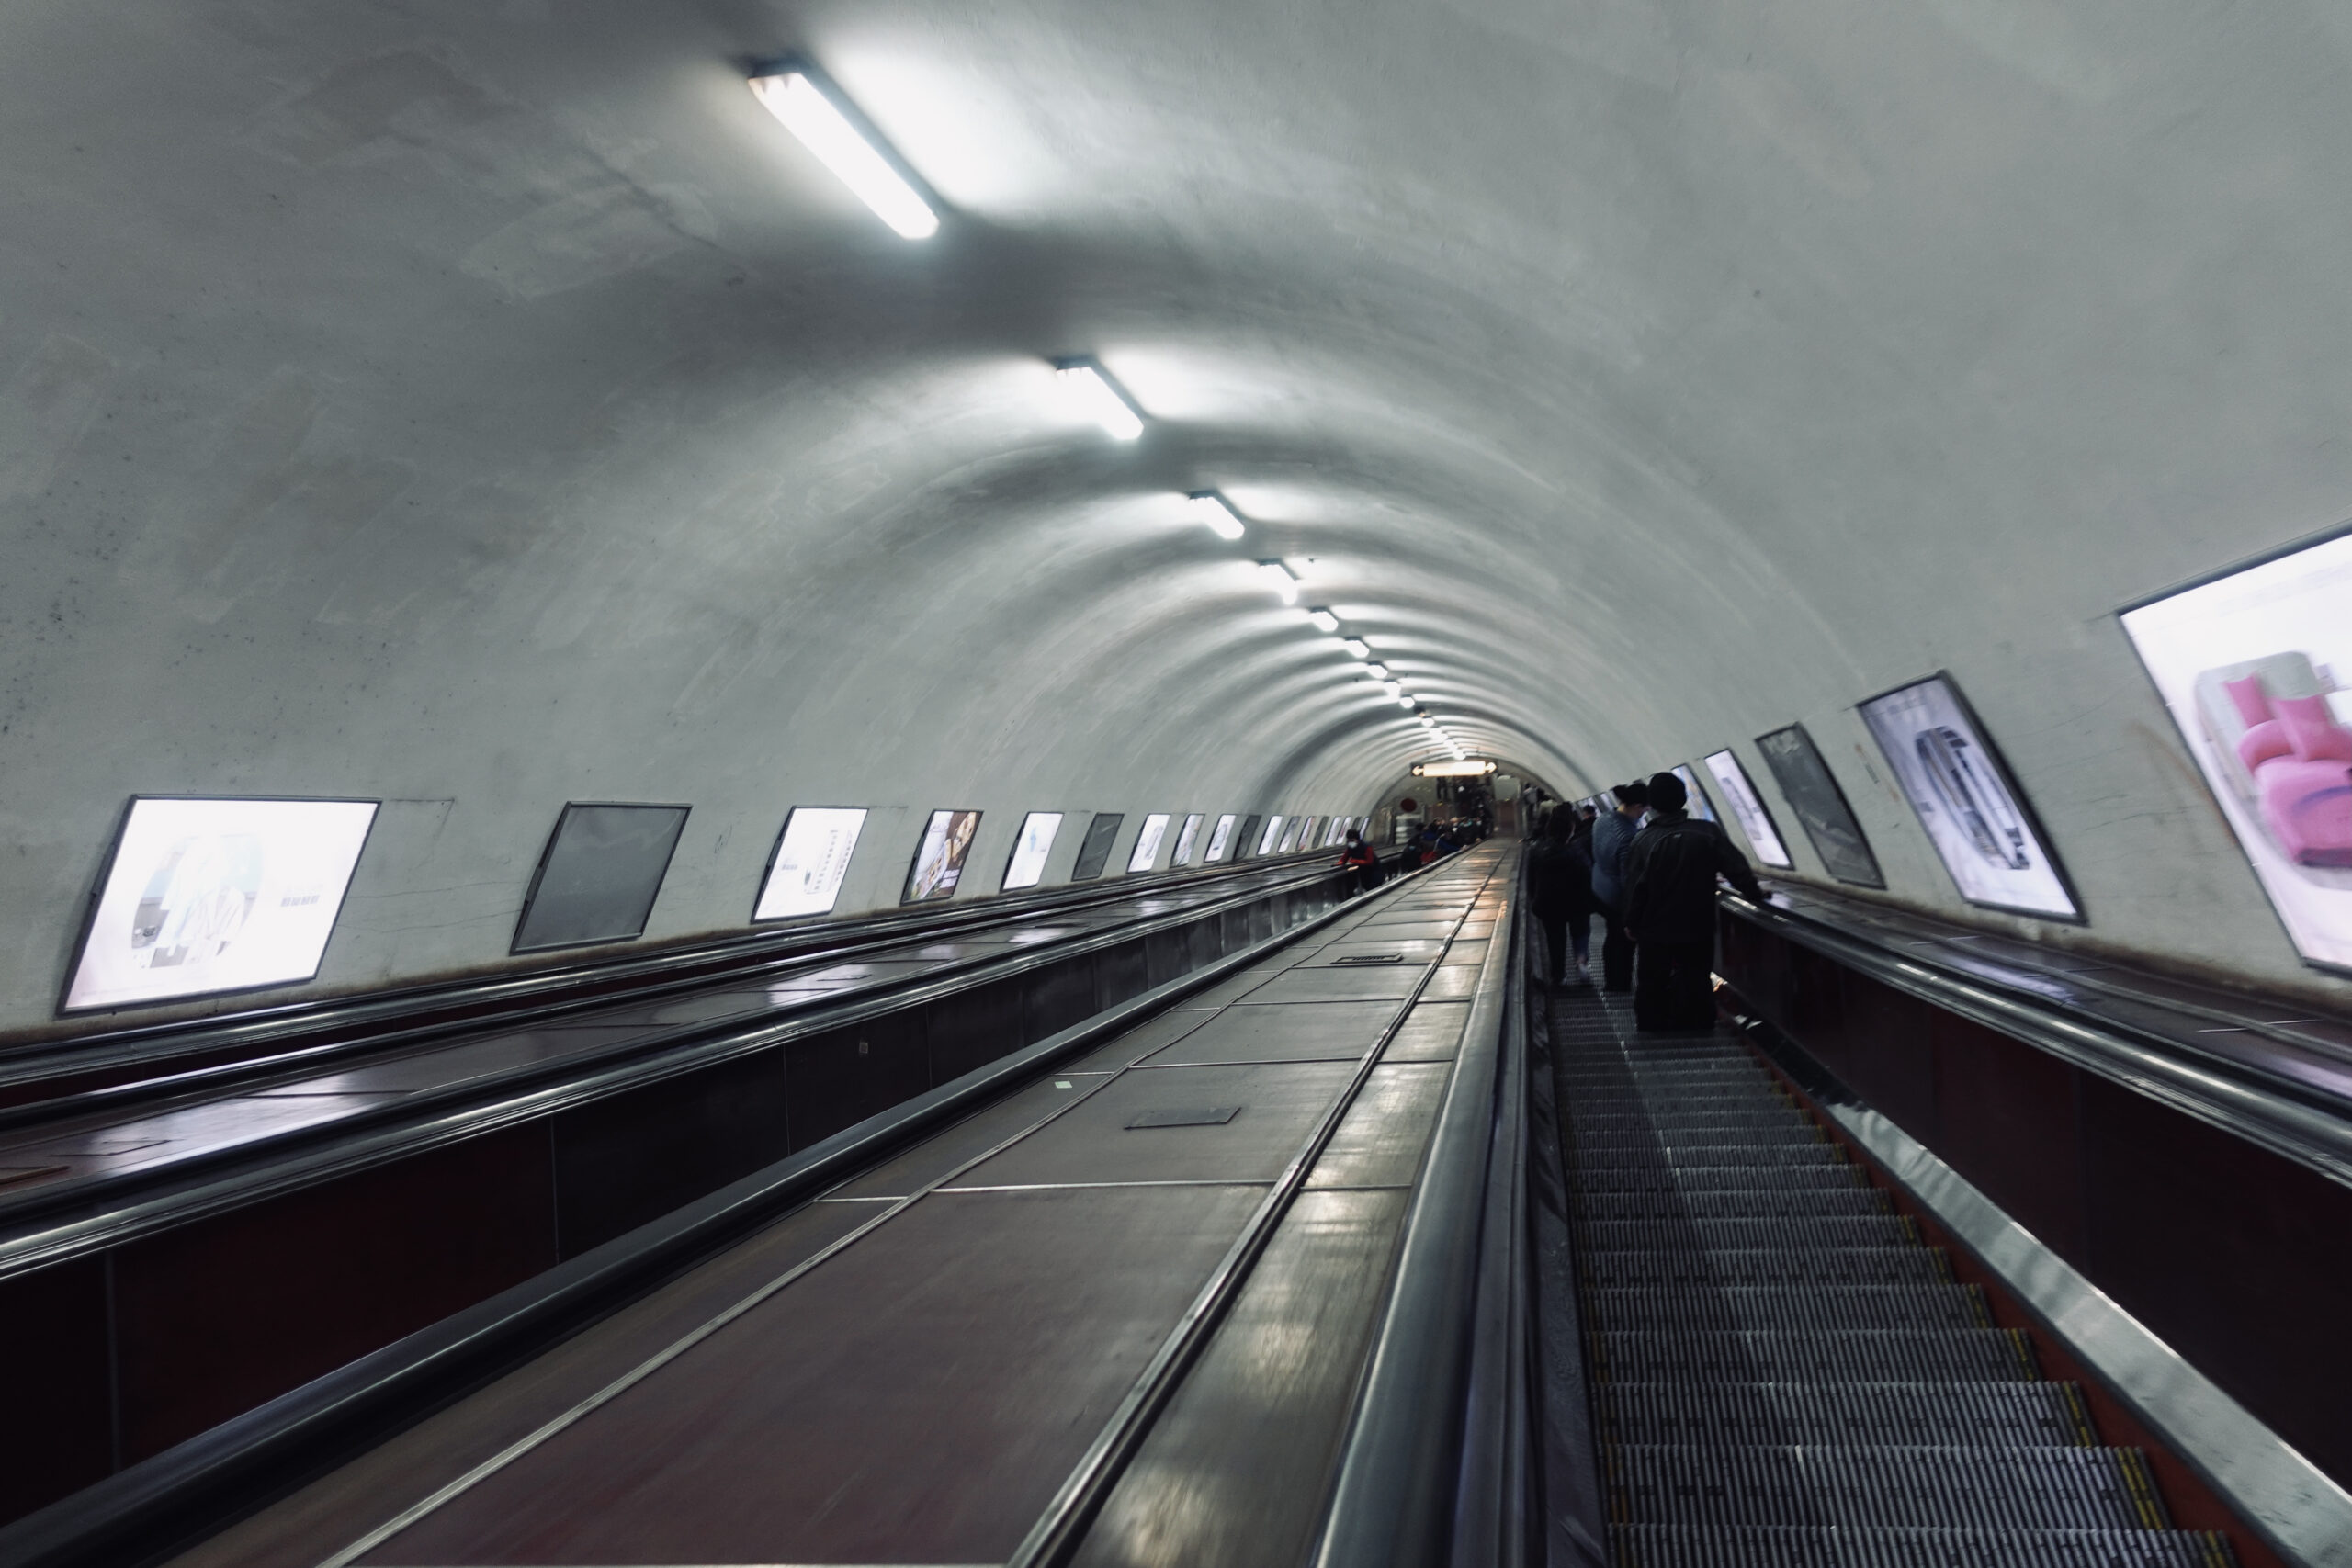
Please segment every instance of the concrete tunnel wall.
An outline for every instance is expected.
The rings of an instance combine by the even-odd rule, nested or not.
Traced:
[[[1763,783],[1752,736],[1802,719],[1823,744],[1902,902],[1962,909],[1851,709],[1863,695],[1949,669],[2005,750],[2084,897],[2088,942],[2346,996],[2299,964],[2112,617],[2118,605],[2337,523],[2351,499],[2352,14],[2319,0],[1938,0],[1905,7],[1613,0],[763,5],[745,0],[425,0],[325,8],[274,0],[21,0],[0,17],[0,1032],[45,1028],[115,818],[132,792],[368,795],[387,801],[314,991],[500,965],[539,848],[564,800],[679,800],[695,807],[648,938],[740,929],[783,813],[796,803],[876,807],[841,909],[891,903],[928,808],[984,807],[972,890],[990,890],[1024,810],[1356,812],[1429,747],[1419,729],[1249,571],[1282,555],[1460,737],[1573,794],[1732,744]],[[741,61],[791,46],[820,59],[944,202],[942,234],[911,245],[877,224],[743,90]],[[1097,354],[1154,422],[1140,443],[1114,445],[1053,400],[1047,358]],[[1253,525],[1228,547],[1186,518],[1179,496],[1219,487]]]

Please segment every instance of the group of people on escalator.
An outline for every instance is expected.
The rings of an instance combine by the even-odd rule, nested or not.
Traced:
[[[1603,991],[1633,994],[1637,1028],[1648,1032],[1708,1030],[1715,1017],[1712,986],[1717,877],[1760,903],[1764,896],[1750,866],[1716,823],[1688,814],[1686,785],[1671,772],[1614,787],[1614,807],[1606,813],[1562,803],[1553,807],[1529,859],[1528,883],[1532,909],[1544,928],[1555,986],[1591,983],[1589,929],[1596,913],[1604,923],[1600,984]]]

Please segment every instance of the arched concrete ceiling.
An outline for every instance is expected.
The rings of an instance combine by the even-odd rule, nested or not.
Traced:
[[[683,799],[696,807],[650,935],[739,926],[783,809],[797,801],[883,807],[843,908],[893,897],[922,810],[980,805],[988,878],[1023,809],[1357,811],[1429,741],[1247,567],[1283,556],[1462,739],[1572,791],[1737,742],[1801,718],[1823,739],[1902,899],[1953,908],[1949,882],[1867,756],[1853,701],[1940,668],[1956,674],[2036,801],[2104,940],[2288,979],[2296,964],[2115,626],[2118,604],[2337,521],[2351,496],[2352,11],[2325,0],[1012,0],[765,5],[745,0],[19,0],[0,16],[0,626],[3,1024],[44,1018],[116,812],[131,791],[381,795],[388,804],[320,984],[349,987],[499,962],[538,847],[564,799]],[[937,238],[901,242],[839,186],[744,90],[742,61],[790,47],[820,59],[945,204]],[[1056,400],[1048,357],[1096,355],[1152,420],[1141,442],[1113,444]],[[1252,523],[1233,546],[1188,520],[1180,495],[1219,487]]]

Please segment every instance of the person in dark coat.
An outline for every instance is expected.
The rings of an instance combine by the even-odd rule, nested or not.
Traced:
[[[1603,951],[1603,990],[1623,994],[1633,989],[1634,942],[1623,921],[1624,873],[1638,825],[1648,806],[1647,787],[1636,782],[1614,787],[1615,807],[1598,817],[1591,835],[1590,856],[1593,866],[1591,891],[1606,926]]]
[[[1719,874],[1753,901],[1763,903],[1765,896],[1751,868],[1717,824],[1686,815],[1687,789],[1676,775],[1664,772],[1648,780],[1647,795],[1654,819],[1636,835],[1626,860],[1623,915],[1636,945],[1635,1021],[1644,1032],[1706,1030],[1714,1024],[1712,976],[1715,945],[1715,886]]]
[[[1528,874],[1531,908],[1544,932],[1550,966],[1547,971],[1555,987],[1589,979],[1589,919],[1593,910],[1589,855],[1575,839],[1575,818],[1567,809],[1555,809],[1545,823],[1544,836],[1529,853]],[[1566,966],[1572,938],[1576,966],[1573,975]]]
[[[1340,864],[1354,873],[1357,892],[1369,892],[1379,883],[1378,855],[1357,830],[1351,829],[1347,833]]]

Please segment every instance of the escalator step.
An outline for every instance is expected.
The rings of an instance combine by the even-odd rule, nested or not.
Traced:
[[[1756,1447],[1626,1444],[1612,1450],[1606,1482],[1611,1517],[1627,1523],[1797,1525],[1930,1526],[1988,1528],[2155,1529],[2165,1526],[2141,1459],[2130,1450],[2078,1449]]]
[[[1878,1215],[1893,1212],[1886,1193],[1871,1186],[1852,1186],[1668,1192],[1645,1191],[1613,1192],[1579,1190],[1584,1214],[1594,1224],[1638,1220],[1666,1228],[1686,1222],[1727,1219],[1785,1217],[1798,1219]]]
[[[1723,1142],[1619,1138],[1584,1139],[1571,1135],[1566,1141],[1571,1155],[1570,1172],[1597,1162],[1618,1168],[1645,1167],[1804,1164],[1847,1164],[1842,1149],[1836,1144],[1813,1135],[1771,1142],[1741,1141],[1735,1146]]]
[[[1580,1195],[1623,1192],[1692,1193],[1766,1188],[1781,1190],[1866,1189],[1869,1184],[1863,1169],[1851,1164],[1818,1163],[1803,1165],[1644,1167],[1621,1169],[1586,1168],[1573,1174],[1570,1186]]]
[[[1672,1288],[1602,1288],[1585,1292],[1587,1321],[1599,1329],[1695,1329],[1800,1331],[1815,1335],[1840,1335],[1867,1330],[1969,1329],[1993,1326],[1980,1290],[1958,1284],[1845,1286],[1814,1284],[1796,1286]]]
[[[2225,1540],[2211,1532],[2138,1530],[2001,1530],[1954,1529],[1820,1527],[1707,1527],[1632,1525],[1611,1528],[1611,1568],[2230,1568],[2232,1558]]]
[[[2030,1340],[2018,1330],[1985,1328],[1935,1331],[1870,1330],[1832,1335],[1779,1330],[1615,1329],[1589,1331],[1587,1346],[1600,1381],[1692,1383],[1777,1382],[1831,1382],[2039,1381]]]
[[[1659,1251],[1789,1249],[1793,1250],[1845,1249],[1857,1247],[1913,1245],[1919,1237],[1910,1218],[1894,1214],[1816,1218],[1800,1221],[1768,1218],[1714,1219],[1690,1222],[1670,1237],[1660,1236],[1657,1225],[1646,1221],[1587,1222],[1572,1215],[1573,1235],[1579,1246],[1604,1250]]]
[[[1819,1385],[1781,1382],[1691,1384],[1613,1383],[1602,1386],[1596,1403],[1608,1441],[1624,1443],[1766,1445],[1795,1443],[1906,1447],[2095,1447],[2088,1416],[2077,1389],[2064,1383],[1964,1382]]]
[[[1791,1251],[1780,1250],[1689,1252],[1586,1252],[1577,1258],[1586,1282],[1592,1286],[1679,1286],[1683,1287],[1832,1285],[1938,1284],[1952,1283],[1947,1255],[1938,1248],[1880,1247]]]

